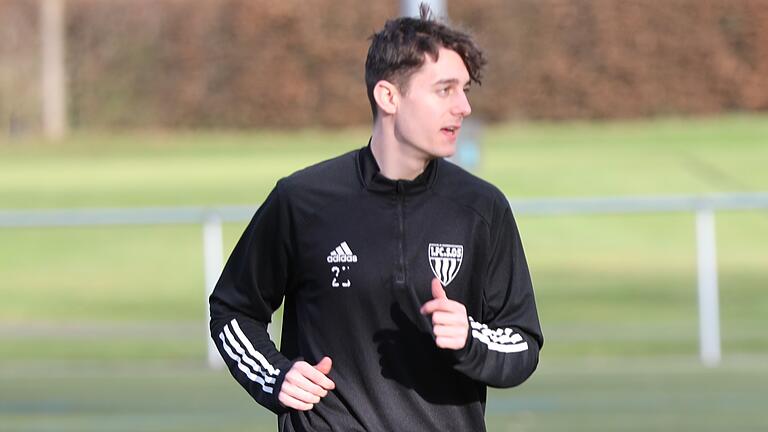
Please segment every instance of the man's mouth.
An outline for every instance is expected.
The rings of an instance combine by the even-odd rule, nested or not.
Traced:
[[[447,127],[440,128],[442,132],[451,137],[455,137],[458,133],[460,126],[447,126]]]

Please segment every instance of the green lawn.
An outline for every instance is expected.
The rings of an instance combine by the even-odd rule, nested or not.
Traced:
[[[519,389],[491,390],[486,411],[489,431],[637,431],[763,431],[768,425],[763,411],[768,399],[764,391],[768,383],[768,356],[748,359],[733,359],[717,369],[704,369],[688,358],[621,358],[602,360],[583,358],[566,361],[544,360],[536,375]],[[6,366],[0,372],[0,423],[5,431],[27,432],[48,431],[96,432],[119,431],[172,431],[199,432],[215,430],[263,432],[276,430],[276,421],[270,413],[257,407],[226,372],[211,371],[189,363],[123,363],[113,364],[60,362],[54,371],[48,362]]]
[[[368,141],[368,130],[341,131],[263,132],[241,133],[208,132],[194,133],[100,133],[76,134],[67,141],[53,145],[34,140],[0,141],[0,208],[237,204],[253,204],[261,201],[277,179],[309,164],[363,145]],[[639,121],[618,123],[514,124],[490,128],[482,135],[484,161],[479,174],[497,185],[511,197],[618,195],[755,191],[768,189],[768,176],[764,167],[768,154],[768,116],[743,115],[708,119]]]
[[[767,426],[762,407],[768,404],[768,337],[764,331],[768,302],[768,211],[733,211],[716,213],[724,362],[719,369],[705,369],[697,362],[698,336],[694,218],[688,213],[517,217],[534,280],[546,343],[539,372],[519,390],[492,392],[488,408],[489,431],[562,431],[764,430]],[[203,368],[205,344],[201,227],[196,225],[0,229],[0,417],[0,430],[29,431],[52,430],[274,430],[272,416],[255,406],[228,376]],[[0,209],[258,204],[278,178],[311,163],[363,145],[367,139],[366,130],[326,131],[294,132],[80,133],[57,145],[30,140],[0,141]],[[497,185],[511,197],[652,195],[768,191],[768,117],[755,114],[701,119],[668,119],[617,123],[511,124],[489,128],[483,136],[483,163],[477,173]],[[230,252],[246,221],[225,225],[225,252]]]

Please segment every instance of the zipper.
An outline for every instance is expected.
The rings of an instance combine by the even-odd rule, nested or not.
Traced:
[[[404,209],[406,196],[404,190],[402,181],[396,181],[396,196],[398,224],[398,257],[397,266],[395,274],[395,290],[404,312],[412,319],[423,332],[431,335],[432,327],[431,319],[418,313],[421,303],[416,293],[411,287],[407,285],[407,267],[405,253],[405,214]]]
[[[413,288],[407,285],[407,267],[405,253],[405,214],[404,210],[406,197],[401,181],[397,181],[396,186],[396,197],[398,220],[398,253],[399,253],[395,277],[396,294],[398,297],[404,312],[414,321],[419,329],[424,333],[431,334],[432,328],[431,320],[418,312],[422,304]]]
[[[401,181],[397,181],[396,184],[398,223],[399,228],[398,239],[398,250],[399,254],[398,261],[398,266],[396,270],[396,276],[395,281],[399,284],[404,284],[406,279],[405,274],[405,258],[404,235],[405,237],[404,228],[404,205],[405,197],[403,193],[403,186]]]

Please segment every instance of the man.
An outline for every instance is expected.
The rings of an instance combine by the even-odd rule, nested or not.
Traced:
[[[372,137],[366,147],[313,166],[280,180],[253,218],[233,252],[210,299],[212,334],[232,374],[256,401],[279,415],[279,431],[483,431],[486,386],[509,387],[522,383],[535,369],[543,342],[529,274],[516,224],[504,195],[494,187],[441,158],[454,154],[462,120],[472,112],[466,94],[471,82],[479,82],[484,56],[468,36],[433,20],[424,6],[420,19],[400,18],[386,22],[385,28],[373,36],[366,63],[366,82],[374,118]],[[282,341],[279,352],[265,330],[271,316],[284,300]]]

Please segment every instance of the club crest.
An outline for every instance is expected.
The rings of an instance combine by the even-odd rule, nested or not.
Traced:
[[[463,257],[463,245],[441,244],[437,244],[429,243],[429,263],[435,277],[439,279],[443,286],[447,286],[456,276],[460,268]]]

